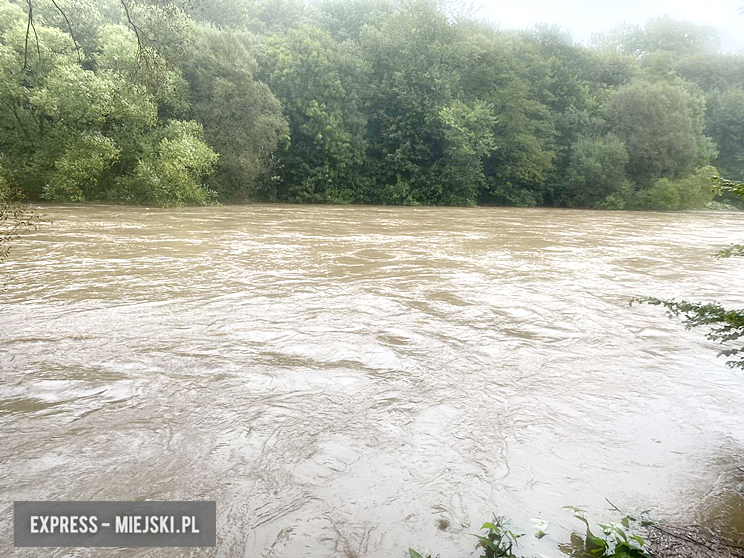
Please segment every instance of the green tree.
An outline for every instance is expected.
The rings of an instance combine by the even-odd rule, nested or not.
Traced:
[[[692,22],[681,20],[676,20],[667,15],[650,18],[644,26],[624,24],[608,33],[597,33],[592,38],[592,43],[595,48],[628,54],[641,58],[651,53],[667,52],[680,56],[695,54],[707,54],[719,52],[721,45],[721,40],[718,32],[714,27],[699,25]]]
[[[497,34],[488,27],[471,25],[464,26],[463,33],[467,32],[469,36],[464,45],[466,55],[464,63],[460,71],[462,88],[469,98],[483,100],[492,105],[496,120],[493,126],[493,133],[498,149],[487,155],[485,162],[486,185],[481,192],[480,200],[520,205],[534,205],[539,201],[553,170],[555,141],[556,133],[554,123],[555,118],[548,106],[536,100],[540,92],[529,75],[528,65],[519,56],[522,46]]]
[[[643,81],[637,81],[617,89],[605,107],[605,114],[610,131],[625,142],[629,157],[627,176],[638,185],[645,187],[660,178],[676,178],[683,177],[696,167],[705,165],[715,153],[712,141],[703,134],[705,101],[701,94],[692,93],[682,82],[663,82],[651,83]]]
[[[146,203],[204,203],[211,200],[263,200],[334,203],[567,205],[581,207],[699,207],[707,198],[693,172],[713,161],[733,178],[744,173],[738,130],[744,88],[743,55],[721,54],[715,30],[666,17],[652,19],[643,26],[626,26],[595,38],[593,49],[584,47],[558,26],[540,25],[524,31],[504,31],[477,17],[474,10],[457,0],[222,0],[149,2],[144,0],[62,0],[27,4],[0,0],[0,149],[4,155],[2,173],[10,188],[36,198],[72,201],[107,199]],[[713,139],[722,146],[717,160]]]
[[[163,173],[171,177],[208,173],[210,166],[201,162],[217,158],[198,136],[197,124],[164,119],[168,111],[158,110],[168,104],[168,96],[148,86],[148,78],[135,76],[136,60],[140,54],[135,33],[121,26],[108,24],[94,55],[88,58],[65,31],[50,26],[38,15],[34,20],[34,49],[30,57],[26,42],[29,20],[22,10],[2,0],[0,6],[0,103],[4,109],[0,113],[0,148],[4,155],[2,172],[11,189],[33,197],[65,201],[78,201],[119,198],[117,186],[130,175],[141,175],[147,158],[157,151]],[[195,195],[193,182],[175,180],[166,188],[172,197],[163,194],[162,189],[147,196],[141,188],[140,200],[162,204],[206,201],[208,195]],[[178,79],[178,74],[166,69],[164,73]],[[179,135],[172,131],[177,128],[183,131]]]
[[[351,43],[336,43],[327,32],[306,26],[291,30],[283,37],[272,37],[262,58],[261,75],[282,102],[289,123],[291,143],[277,152],[277,174],[280,179],[277,195],[280,199],[302,202],[323,202],[348,203],[356,199],[364,178],[366,120],[363,109],[368,70],[356,46]]]
[[[567,32],[556,26],[538,25],[528,33],[523,33],[518,58],[527,67],[530,81],[538,99],[549,108],[555,129],[554,158],[551,172],[536,201],[540,203],[563,205],[570,203],[570,195],[565,191],[567,170],[570,160],[572,145],[583,135],[601,135],[603,122],[601,110],[607,96],[606,85],[596,78],[604,75],[611,79],[611,74],[596,71],[598,59],[580,45],[575,43]]]
[[[196,29],[193,50],[186,61],[182,63],[183,74],[189,85],[190,116],[204,125],[204,137],[209,146],[220,154],[219,164],[209,183],[221,199],[242,200],[261,197],[260,185],[272,167],[274,150],[281,140],[287,137],[289,130],[279,101],[265,84],[255,79],[258,66],[252,52],[256,48],[254,36],[246,33],[200,27]]]
[[[493,129],[496,119],[493,115],[493,107],[479,100],[471,106],[456,99],[451,105],[443,108],[440,112],[440,120],[443,127],[444,145],[443,156],[437,163],[437,168],[448,187],[443,193],[440,203],[447,205],[475,205],[479,191],[485,186],[484,161],[497,147],[494,140]]]
[[[631,186],[625,175],[625,170],[629,160],[628,152],[622,139],[612,135],[601,137],[582,136],[573,144],[566,177],[572,197],[572,204],[581,207],[604,207],[612,209],[624,209],[627,195]]]
[[[459,97],[458,71],[465,59],[464,51],[456,40],[456,24],[443,13],[442,4],[413,0],[403,3],[401,9],[387,17],[379,28],[370,26],[364,28],[361,39],[364,55],[371,65],[373,86],[371,93],[369,117],[370,165],[378,195],[367,199],[384,203],[427,204],[454,203],[473,204],[476,198],[470,196],[477,191],[477,183],[462,190],[462,184],[452,185],[447,183],[447,177],[452,177],[452,131],[442,116],[447,114],[447,107],[463,107],[454,103]],[[447,191],[450,186],[461,191],[453,194]]]
[[[209,23],[220,29],[231,29],[241,31],[248,31],[264,36],[281,35],[310,21],[306,6],[302,0],[202,0],[197,3],[193,13],[196,20]]]
[[[328,31],[337,42],[343,42],[347,40],[359,41],[365,25],[379,26],[380,22],[394,11],[395,7],[393,0],[319,0],[313,3],[318,7],[319,11],[317,22],[324,30]]]
[[[710,135],[718,146],[718,156],[716,160],[716,164],[724,175],[729,176],[737,180],[744,179],[744,89],[737,87],[731,87],[721,91],[713,91],[708,96],[708,103],[706,133]]]

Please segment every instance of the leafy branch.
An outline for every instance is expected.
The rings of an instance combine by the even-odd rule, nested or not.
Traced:
[[[727,310],[717,303],[700,304],[686,301],[666,300],[650,297],[638,297],[631,299],[631,303],[636,302],[665,307],[670,317],[681,317],[687,329],[702,326],[710,326],[710,330],[706,335],[707,339],[721,343],[735,341],[744,335],[744,310]],[[744,347],[721,350],[718,356],[734,356],[744,352]],[[744,368],[744,354],[737,359],[728,361],[727,365],[732,368]]]
[[[642,512],[639,518],[628,515],[622,518],[620,524],[597,524],[603,533],[599,535],[592,532],[589,522],[581,509],[573,506],[564,506],[564,509],[569,509],[574,513],[574,517],[584,523],[586,531],[585,537],[582,542],[579,556],[587,556],[621,558],[650,558],[644,549],[646,542],[635,530],[635,524],[639,523],[643,527],[652,523],[644,517],[646,512]]]
[[[66,23],[72,40],[77,53],[78,63],[81,63],[81,49],[78,43],[74,34],[72,26],[68,17],[62,9],[55,0],[51,0],[56,9],[57,9],[64,19]]]
[[[727,310],[716,302],[704,304],[685,301],[667,300],[651,297],[635,297],[631,299],[631,305],[635,302],[665,307],[670,317],[683,317],[683,322],[688,330],[695,327],[706,326],[711,328],[706,335],[707,339],[723,344],[735,341],[744,335],[744,309],[734,310]],[[714,191],[719,194],[728,193],[744,199],[744,182],[734,181],[712,176]],[[717,355],[729,357],[740,355],[735,359],[727,361],[727,365],[731,368],[744,368],[744,346],[737,348],[726,348]],[[744,245],[734,244],[716,253],[717,258],[739,257],[744,256]]]
[[[37,53],[40,60],[41,60],[41,53],[38,35],[35,26],[33,16],[33,6],[31,0],[27,0],[28,7],[27,26],[25,37],[23,72],[28,68],[28,47],[30,31],[32,28],[35,36]]]
[[[36,230],[42,222],[42,220],[38,213],[27,206],[9,202],[0,203],[0,263],[6,260],[9,255],[11,243],[19,238],[25,233],[31,230]]]
[[[734,181],[717,177],[712,178],[714,185],[714,192],[721,194],[726,193],[732,194],[740,198],[744,199],[744,182]]]

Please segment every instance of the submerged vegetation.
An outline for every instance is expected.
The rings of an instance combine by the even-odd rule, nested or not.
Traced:
[[[202,0],[198,2],[151,2],[144,0],[0,0],[0,177],[12,191],[34,199],[61,201],[103,200],[164,205],[197,204],[225,201],[476,205],[482,204],[672,210],[704,207],[713,201],[709,177],[744,178],[744,137],[738,132],[744,122],[744,55],[723,54],[715,29],[662,17],[597,36],[589,48],[576,43],[562,29],[545,25],[522,31],[501,30],[460,4],[441,0]]]

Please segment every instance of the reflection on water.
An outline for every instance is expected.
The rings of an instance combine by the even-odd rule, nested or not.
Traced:
[[[45,207],[55,224],[25,237],[6,266],[14,280],[0,297],[0,429],[0,493],[6,504],[0,519],[0,552],[11,550],[11,500],[157,500],[217,499],[219,549],[212,551],[133,549],[126,556],[402,556],[408,546],[433,548],[444,556],[471,556],[474,530],[495,511],[512,517],[516,528],[529,530],[529,516],[552,522],[542,553],[575,526],[563,504],[583,505],[592,516],[608,517],[606,497],[624,509],[653,508],[659,516],[688,522],[729,508],[741,517],[741,502],[727,500],[718,460],[736,460],[744,446],[744,395],[742,372],[728,370],[699,331],[686,331],[655,307],[628,307],[630,295],[648,295],[717,301],[741,307],[743,259],[715,260],[710,254],[743,235],[744,214],[682,214],[501,209],[256,206],[153,210],[139,207]],[[28,550],[18,556],[67,556],[70,551]],[[120,551],[79,550],[79,556],[121,556]]]

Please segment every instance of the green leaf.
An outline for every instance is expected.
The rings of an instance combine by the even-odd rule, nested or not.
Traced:
[[[603,549],[607,549],[608,545],[607,541],[601,538],[594,536],[591,532],[587,531],[586,544],[587,548],[592,549],[597,549],[595,548]]]
[[[490,539],[477,535],[472,535],[479,539],[481,545],[485,548],[496,551],[498,548]]]
[[[525,535],[523,533],[517,534],[511,531],[508,531],[508,533],[512,539],[516,542],[516,539],[523,536]]]
[[[621,528],[617,527],[613,527],[613,529],[623,540],[627,542],[627,536],[626,534]]]

